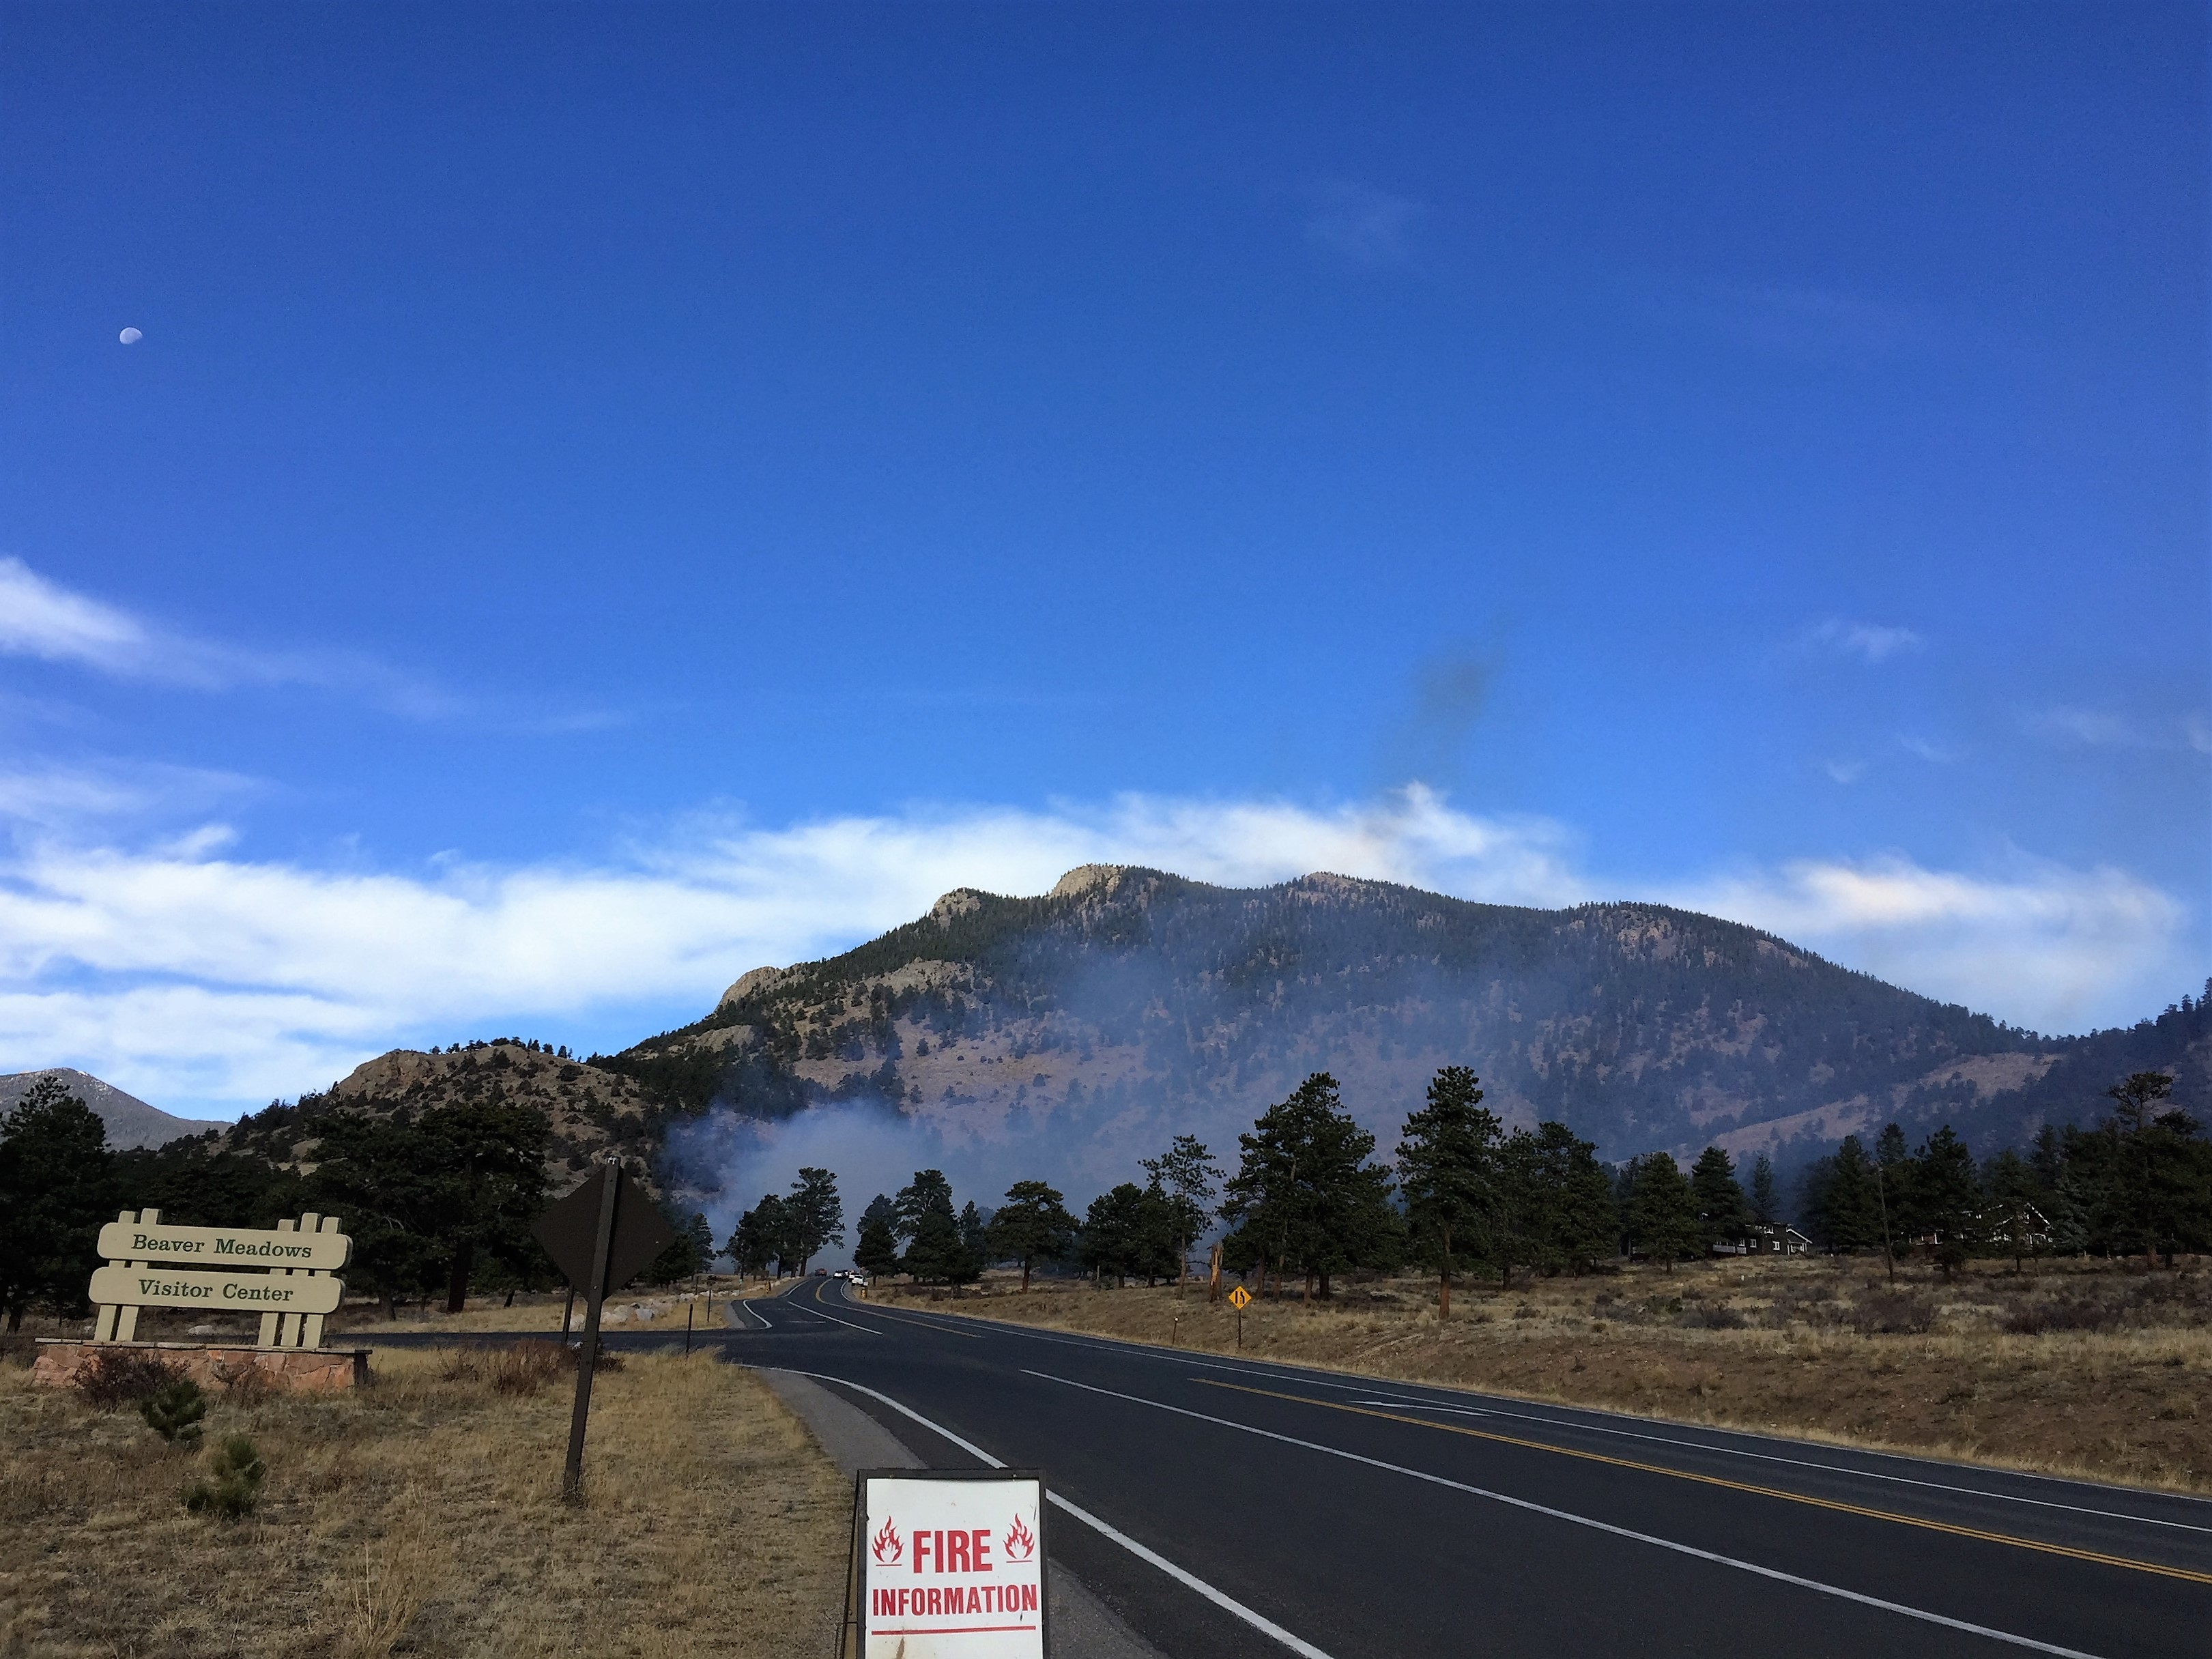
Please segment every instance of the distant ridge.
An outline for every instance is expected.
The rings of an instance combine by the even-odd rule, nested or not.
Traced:
[[[231,1127],[227,1121],[190,1120],[170,1115],[91,1075],[72,1068],[60,1067],[0,1076],[0,1112],[9,1110],[41,1078],[54,1077],[102,1120],[110,1147],[126,1149],[161,1146],[173,1140]]]
[[[2044,1122],[2094,1120],[2108,1085],[2133,1070],[2175,1074],[2177,1101],[2203,1115],[2212,1105],[2212,1017],[2190,997],[2128,1030],[2047,1038],[1840,967],[1772,934],[1719,918],[1650,902],[1601,903],[1553,910],[1473,902],[1396,884],[1321,872],[1262,889],[1225,889],[1151,869],[1092,865],[1072,871],[1047,895],[1022,898],[955,889],[922,916],[834,958],[746,973],[705,1018],[594,1062],[636,1078],[672,1117],[718,1107],[765,1119],[836,1101],[878,1102],[957,1139],[1036,1143],[1056,1165],[1125,1179],[1127,1145],[1155,1146],[1187,1129],[1222,1149],[1310,1071],[1334,1073],[1352,1111],[1389,1140],[1438,1065],[1470,1064],[1481,1074],[1492,1108],[1514,1122],[1563,1119],[1613,1159],[1657,1148],[1689,1155],[1709,1142],[1795,1162],[1894,1119],[1916,1135],[1949,1121],[1983,1151],[2024,1141]]]

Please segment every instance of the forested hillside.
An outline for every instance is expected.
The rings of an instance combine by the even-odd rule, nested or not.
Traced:
[[[1263,890],[1224,890],[1152,870],[1086,866],[1042,898],[949,893],[926,916],[829,961],[747,974],[708,1018],[593,1063],[625,1074],[679,1113],[720,1107],[773,1118],[823,1101],[878,1099],[959,1135],[1048,1138],[1079,1168],[1083,1146],[1191,1130],[1224,1144],[1312,1071],[1329,1070],[1362,1121],[1391,1129],[1441,1064],[1472,1065],[1509,1121],[1563,1120],[1615,1159],[1658,1147],[1689,1154],[1709,1142],[1794,1161],[1894,1119],[1910,1128],[1950,1121],[1984,1147],[2023,1140],[2043,1121],[2087,1121],[2114,1077],[2147,1067],[2176,1071],[2178,1102],[2203,1112],[2212,1050],[2203,1005],[2188,1000],[2131,1030],[2048,1039],[1838,967],[1770,934],[1708,916],[1650,904],[1601,904],[1553,911],[1474,903],[1391,884],[1319,874]]]

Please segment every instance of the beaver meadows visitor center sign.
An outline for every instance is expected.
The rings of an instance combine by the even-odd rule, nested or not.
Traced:
[[[1041,1472],[992,1469],[970,1471],[880,1470],[862,1472],[856,1483],[853,1583],[847,1653],[858,1636],[858,1659],[1042,1659],[1049,1651],[1043,1578],[1045,1482]]]
[[[317,1348],[322,1341],[325,1316],[337,1310],[344,1286],[333,1274],[350,1259],[351,1240],[339,1231],[339,1218],[311,1213],[269,1231],[162,1224],[157,1210],[124,1212],[99,1234],[98,1249],[106,1263],[93,1273],[88,1293],[98,1308],[93,1340],[97,1343],[132,1341],[142,1306],[174,1307],[210,1313],[257,1314],[261,1317],[258,1346],[264,1348]]]

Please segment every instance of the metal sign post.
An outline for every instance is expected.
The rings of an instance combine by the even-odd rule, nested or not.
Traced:
[[[1242,1339],[1242,1321],[1244,1309],[1252,1299],[1249,1291],[1240,1284],[1230,1291],[1228,1298],[1236,1312],[1236,1349],[1241,1352]]]
[[[562,1495],[573,1501],[581,1495],[583,1455],[605,1294],[620,1288],[676,1239],[675,1232],[643,1191],[622,1170],[618,1155],[610,1152],[595,1176],[548,1208],[532,1230],[573,1285],[584,1292],[586,1305]]]

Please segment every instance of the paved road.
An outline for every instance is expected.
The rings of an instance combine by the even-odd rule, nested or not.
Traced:
[[[1056,1498],[1051,1551],[1141,1636],[1176,1659],[1483,1656],[1991,1656],[2024,1651],[2125,1656],[2212,1655],[2212,1502],[1864,1453],[1767,1437],[1682,1428],[1633,1418],[1044,1332],[856,1303],[841,1280],[808,1279],[714,1337],[731,1361],[811,1374],[882,1424],[932,1467],[1042,1466]]]

